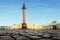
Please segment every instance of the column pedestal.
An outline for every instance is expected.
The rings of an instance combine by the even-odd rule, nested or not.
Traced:
[[[27,24],[26,23],[22,23],[22,29],[27,29]]]

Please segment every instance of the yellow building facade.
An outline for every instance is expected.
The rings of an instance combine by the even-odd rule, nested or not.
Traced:
[[[38,29],[36,30],[40,29],[43,29],[44,26],[47,26],[47,24],[27,24],[27,29],[35,29],[33,30]],[[10,29],[21,29],[22,28],[22,24],[15,24],[11,26]]]

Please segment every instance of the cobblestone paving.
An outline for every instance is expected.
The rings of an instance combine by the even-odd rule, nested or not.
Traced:
[[[0,30],[0,40],[60,40],[60,30]]]

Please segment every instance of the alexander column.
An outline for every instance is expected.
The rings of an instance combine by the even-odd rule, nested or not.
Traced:
[[[27,29],[26,18],[26,9],[25,4],[23,4],[22,11],[23,21],[22,25],[22,29]]]

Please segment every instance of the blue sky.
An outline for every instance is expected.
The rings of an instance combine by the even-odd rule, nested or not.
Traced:
[[[54,20],[58,21],[59,23],[60,21],[60,0],[0,0],[0,25],[9,25],[22,23],[22,9],[21,9],[23,5],[24,2],[26,5],[26,9],[27,7],[26,12],[26,20],[28,24],[36,24],[45,23],[49,23]]]

